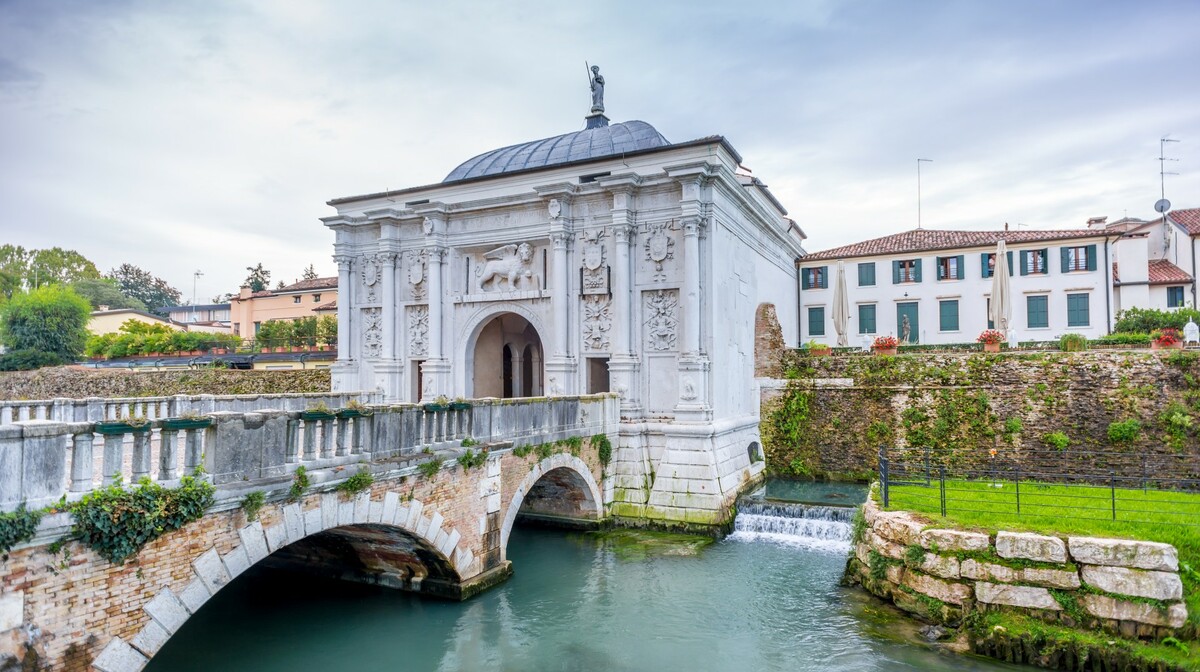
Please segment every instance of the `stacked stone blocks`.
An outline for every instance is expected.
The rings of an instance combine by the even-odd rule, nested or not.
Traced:
[[[1028,533],[1001,531],[992,536],[985,533],[946,529],[925,529],[928,525],[904,511],[881,511],[872,499],[863,506],[867,526],[855,548],[847,578],[907,610],[943,622],[955,623],[971,610],[1003,609],[1025,613],[1049,621],[1063,621],[1082,627],[1089,623],[1072,623],[1081,613],[1089,622],[1127,637],[1157,639],[1175,634],[1187,621],[1177,551],[1172,545],[1154,542],[1084,537],[1058,537]]]

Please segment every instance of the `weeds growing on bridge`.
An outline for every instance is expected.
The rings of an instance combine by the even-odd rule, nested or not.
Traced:
[[[366,490],[373,484],[374,480],[373,476],[368,469],[364,466],[356,473],[338,485],[337,490],[349,496],[354,495]]]
[[[214,500],[215,489],[212,484],[191,476],[184,476],[177,488],[166,488],[145,478],[135,489],[127,490],[116,484],[87,494],[79,501],[67,507],[76,519],[72,534],[110,562],[120,565],[128,558],[136,554],[147,543],[202,517]]]
[[[441,469],[443,462],[440,458],[434,458],[434,459],[418,464],[418,470],[425,478],[430,479],[434,478]]]
[[[293,477],[293,482],[288,493],[288,501],[298,501],[305,493],[310,484],[310,480],[305,466],[302,465],[297,467]]]
[[[464,471],[468,471],[473,468],[479,467],[485,464],[487,459],[488,454],[485,450],[477,453],[468,448],[466,452],[457,458],[458,463],[463,467]]]
[[[0,514],[0,555],[7,554],[12,547],[33,538],[45,510],[28,510],[23,502],[14,512]]]
[[[247,522],[256,520],[259,512],[263,507],[265,503],[265,493],[262,491],[255,491],[247,494],[241,501],[241,508],[245,514]]]

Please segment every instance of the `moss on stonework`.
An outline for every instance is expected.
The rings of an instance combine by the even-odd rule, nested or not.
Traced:
[[[587,538],[612,551],[619,559],[629,561],[639,561],[656,557],[685,557],[696,556],[715,540],[710,536],[644,529],[620,528],[584,533]]]

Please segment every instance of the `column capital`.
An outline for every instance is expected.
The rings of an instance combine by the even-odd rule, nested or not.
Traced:
[[[338,264],[340,271],[350,271],[353,259],[352,255],[346,254],[338,254],[333,257],[335,262]]]
[[[700,234],[706,223],[703,217],[695,216],[683,218],[681,222],[682,227],[685,237],[696,236]]]
[[[620,224],[611,226],[615,242],[620,245],[627,245],[632,241],[636,234],[636,228],[629,224]]]
[[[550,234],[551,239],[555,250],[565,250],[573,238],[573,234],[565,231],[558,231]]]
[[[387,250],[376,253],[376,257],[377,261],[390,264],[396,260],[398,256],[398,252],[390,250]]]
[[[442,264],[445,260],[448,250],[446,247],[436,245],[432,245],[424,248],[424,252],[426,253],[428,261],[437,264]]]

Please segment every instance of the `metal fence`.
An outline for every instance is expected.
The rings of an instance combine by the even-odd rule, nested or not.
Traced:
[[[912,448],[890,452],[886,446],[880,446],[878,462],[883,508],[908,508],[928,513],[1006,515],[1031,518],[1068,518],[1086,520],[1200,527],[1200,458],[1196,455],[1142,452],[1138,453],[1108,451],[1006,450],[953,451]]]

